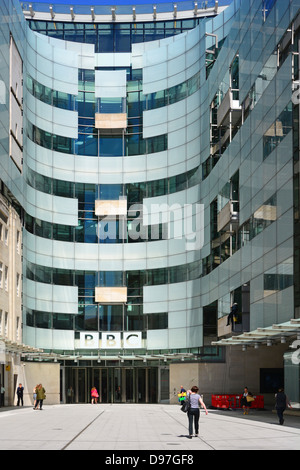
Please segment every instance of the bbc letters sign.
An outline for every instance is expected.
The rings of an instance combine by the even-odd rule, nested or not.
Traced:
[[[100,342],[99,338],[99,334],[95,332],[80,332],[80,349],[121,349],[138,349],[142,347],[142,332],[133,331],[131,332],[123,332],[121,335],[121,332],[102,332],[101,335],[102,338]]]

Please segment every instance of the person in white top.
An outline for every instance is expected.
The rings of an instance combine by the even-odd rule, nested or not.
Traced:
[[[190,406],[187,414],[189,422],[189,438],[192,439],[193,429],[193,423],[194,421],[195,433],[195,437],[198,437],[199,430],[200,406],[202,406],[205,410],[207,416],[208,412],[204,402],[201,397],[198,393],[199,390],[197,386],[193,386],[187,393],[188,393],[187,399],[189,400]]]

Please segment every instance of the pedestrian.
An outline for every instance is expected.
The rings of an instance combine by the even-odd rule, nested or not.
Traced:
[[[33,389],[33,406],[36,407],[37,396],[37,392],[36,392],[38,385],[36,385]]]
[[[16,392],[18,398],[17,402],[17,406],[20,406],[20,401],[23,407],[24,402],[23,404],[23,396],[24,388],[20,382]]]
[[[199,390],[197,386],[193,386],[187,393],[187,399],[190,403],[190,406],[188,412],[187,411],[189,426],[189,437],[191,440],[193,433],[193,423],[194,421],[195,433],[195,437],[198,437],[199,429],[199,425],[200,411],[199,407],[202,406],[205,410],[207,416],[208,412],[204,402],[201,397],[198,393]]]
[[[279,424],[283,426],[284,421],[283,414],[287,407],[291,407],[291,405],[285,393],[283,388],[279,388],[277,394],[275,394],[276,404],[277,415],[279,419]]]
[[[97,404],[99,396],[98,392],[97,391],[96,387],[92,387],[91,392],[91,403],[94,404],[94,403]]]
[[[36,402],[36,406],[35,404],[34,409],[35,411],[38,407],[39,405],[39,409],[42,410],[43,404],[44,399],[46,398],[44,386],[43,388],[42,384],[38,384],[40,385],[37,385],[36,390],[37,397]]]
[[[67,391],[67,397],[68,403],[73,403],[73,388],[71,387],[69,387]]]
[[[2,407],[4,407],[5,399],[5,388],[2,384],[1,389],[0,405]]]
[[[118,385],[115,391],[116,402],[120,402],[121,400],[121,387],[119,386]]]
[[[186,399],[186,391],[183,386],[182,384],[180,387],[180,390],[177,395],[178,395],[178,398],[179,404],[183,404],[183,403]]]
[[[255,400],[254,399],[252,393],[250,392],[249,391],[247,387],[245,387],[240,402],[244,411],[243,413],[244,415],[248,415],[249,414],[249,410],[251,406],[251,402]]]

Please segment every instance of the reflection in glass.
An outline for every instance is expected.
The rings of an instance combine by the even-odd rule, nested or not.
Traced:
[[[290,258],[268,270],[264,275],[264,296],[270,295],[276,292],[276,291],[280,291],[292,286],[294,282],[293,269],[293,259],[291,256]]]
[[[281,142],[289,133],[292,129],[293,125],[293,115],[292,113],[293,109],[291,101],[289,104],[283,111],[276,120],[265,133],[263,137],[263,159],[267,158],[272,152]]]

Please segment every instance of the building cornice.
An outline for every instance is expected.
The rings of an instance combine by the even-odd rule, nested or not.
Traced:
[[[193,2],[164,3],[162,4],[128,6],[130,5],[110,6],[101,6],[77,5],[73,6],[69,5],[62,5],[42,4],[31,2],[21,2],[21,6],[26,19],[30,20],[78,23],[135,23],[167,21],[176,21],[176,20],[208,17],[212,17],[224,11],[229,4],[224,6],[219,6],[218,0],[207,0],[209,1]]]

